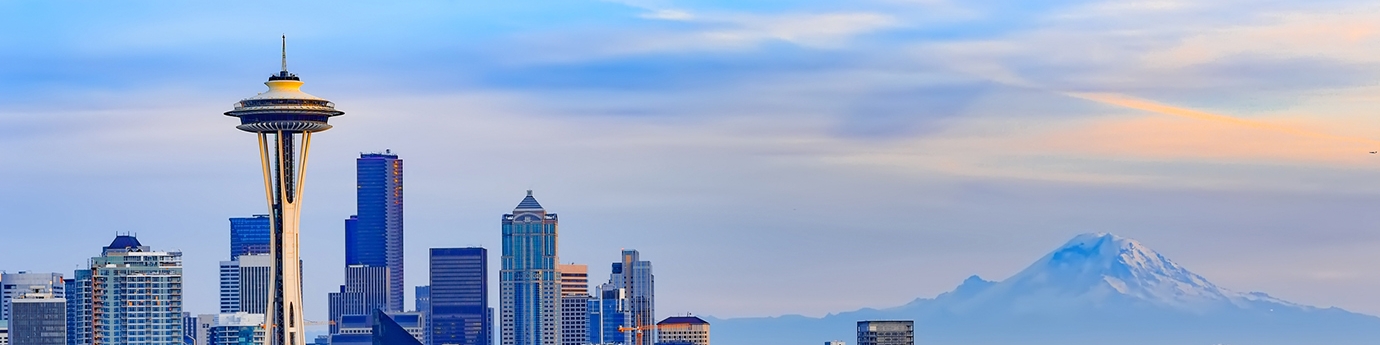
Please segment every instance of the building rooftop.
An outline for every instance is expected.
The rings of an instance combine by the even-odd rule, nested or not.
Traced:
[[[677,316],[673,317],[669,317],[660,322],[656,325],[679,324],[701,324],[708,325],[709,323],[704,320],[694,316]]]
[[[514,210],[539,210],[543,209],[541,205],[536,201],[532,194],[532,190],[527,190],[527,195]]]
[[[143,246],[134,236],[126,235],[118,235],[111,243],[107,248],[114,249],[129,249],[133,248],[136,249]]]

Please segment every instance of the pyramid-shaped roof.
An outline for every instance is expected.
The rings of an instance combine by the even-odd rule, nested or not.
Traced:
[[[532,195],[532,190],[528,190],[526,196],[519,204],[514,210],[539,210],[544,209],[535,199]]]
[[[136,248],[143,246],[134,236],[124,235],[117,235],[117,236],[107,248],[117,249]]]

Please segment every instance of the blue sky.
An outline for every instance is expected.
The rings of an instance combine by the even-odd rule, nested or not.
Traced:
[[[0,2],[0,182],[0,217],[4,217],[0,270],[71,271],[119,232],[135,232],[151,247],[185,251],[189,311],[214,311],[215,262],[227,256],[226,218],[264,212],[253,139],[222,114],[233,102],[265,89],[260,83],[278,68],[279,34],[289,35],[289,69],[303,77],[306,91],[333,100],[347,113],[315,143],[306,189],[303,234],[309,319],[325,318],[325,294],[341,281],[343,219],[354,213],[353,158],[361,152],[391,149],[406,160],[407,284],[425,285],[426,247],[481,245],[497,250],[500,215],[511,210],[529,188],[548,210],[562,214],[561,260],[589,264],[597,282],[622,248],[638,249],[657,266],[659,311],[724,317],[824,313],[867,307],[888,307],[947,291],[971,274],[1002,280],[1078,233],[1104,231],[1135,238],[1224,287],[1269,293],[1294,302],[1379,314],[1380,221],[1375,218],[1378,140],[1380,5],[1339,1],[1273,2],[876,0],[843,2],[805,1],[600,1],[390,4],[317,2],[216,4],[148,2],[96,3]]]

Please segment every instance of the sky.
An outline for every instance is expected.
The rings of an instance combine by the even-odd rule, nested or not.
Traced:
[[[1011,0],[703,1],[575,1],[548,2],[244,2],[228,3],[4,1],[0,6],[0,216],[0,270],[72,272],[119,233],[131,232],[155,250],[180,250],[184,254],[186,311],[209,314],[216,310],[216,261],[228,259],[228,218],[266,212],[255,141],[223,114],[237,101],[267,89],[261,83],[279,68],[280,35],[288,35],[288,67],[305,81],[304,91],[332,100],[347,114],[330,120],[336,127],[315,137],[303,200],[302,247],[308,320],[326,319],[326,295],[343,280],[343,220],[355,212],[353,160],[362,152],[390,150],[405,159],[405,284],[426,285],[427,247],[485,246],[491,250],[491,272],[497,274],[501,214],[511,212],[529,188],[548,211],[560,214],[559,260],[590,265],[592,283],[604,280],[620,249],[638,249],[655,267],[659,316],[687,313],[720,317],[806,315],[895,306],[950,290],[970,275],[1003,280],[1079,233],[1108,232],[1135,239],[1227,289],[1266,292],[1293,302],[1380,315],[1380,221],[1374,212],[1380,200],[1380,129],[1380,4],[1354,1],[1017,1]]]

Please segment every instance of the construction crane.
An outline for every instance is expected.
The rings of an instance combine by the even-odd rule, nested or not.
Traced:
[[[634,327],[627,327],[621,326],[618,328],[620,332],[626,332],[635,331],[636,341],[632,344],[639,344],[646,345],[643,341],[644,333],[643,331],[650,330],[656,330],[657,325],[641,325]]]

